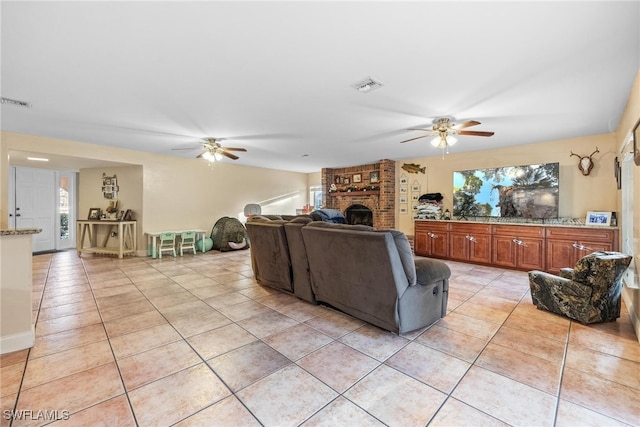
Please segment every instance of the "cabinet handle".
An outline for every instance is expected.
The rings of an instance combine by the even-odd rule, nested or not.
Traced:
[[[466,239],[467,239],[472,242],[475,243],[477,242],[477,240],[474,236],[466,235]]]
[[[439,237],[439,236],[431,232],[428,232],[427,234],[430,238],[434,238],[434,239]]]
[[[527,247],[527,244],[523,241],[516,238],[515,237],[512,241],[517,245],[525,247]]]
[[[592,251],[594,250],[590,248],[578,243],[579,242],[575,242],[571,245],[575,248],[582,251]]]

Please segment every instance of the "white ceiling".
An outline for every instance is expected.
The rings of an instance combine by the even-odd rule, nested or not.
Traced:
[[[493,138],[461,136],[452,153],[614,132],[640,66],[640,1],[502,2],[364,2],[150,2],[15,2],[1,1],[2,36],[1,65],[1,96],[32,103],[30,110],[2,104],[2,130],[140,150],[173,156],[196,157],[201,137],[225,138],[222,145],[246,148],[237,164],[305,172],[377,161],[384,158],[397,160],[439,155],[426,138],[400,145],[400,141],[421,135],[406,128],[430,125],[436,117],[451,116],[458,122],[474,119],[483,123],[469,130],[495,131]],[[369,93],[360,93],[350,86],[371,75],[385,85]]]

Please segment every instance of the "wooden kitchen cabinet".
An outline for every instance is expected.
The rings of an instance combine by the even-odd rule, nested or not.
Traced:
[[[448,250],[449,236],[447,223],[427,222],[416,222],[414,233],[414,251],[416,255],[437,258],[448,258]]]
[[[578,259],[595,251],[613,251],[618,250],[618,229],[607,228],[556,227],[546,227],[546,271],[556,274],[564,267],[574,267]]]
[[[416,255],[523,270],[541,270],[556,274],[564,267],[573,267],[582,256],[598,250],[618,251],[618,228],[606,227],[571,227],[555,225],[542,225],[506,224],[424,220],[415,222],[414,235],[414,250]]]
[[[486,264],[491,263],[491,245],[490,224],[485,224],[451,223],[449,233],[449,259],[463,261]]]
[[[512,225],[494,225],[492,232],[492,264],[497,266],[527,270],[545,270],[545,246],[544,227],[538,226]]]

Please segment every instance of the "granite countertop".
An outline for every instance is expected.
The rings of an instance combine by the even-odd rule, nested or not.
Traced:
[[[17,229],[0,229],[0,236],[11,235],[24,235],[37,234],[43,231],[42,230],[41,228],[19,228]]]
[[[517,221],[510,221],[506,218],[494,219],[460,220],[454,219],[449,220],[421,219],[415,219],[415,221],[424,221],[447,222],[456,223],[479,224],[512,225],[533,226],[556,227],[594,228],[595,229],[616,229],[619,227],[613,226],[607,226],[589,225],[585,224],[584,219],[578,218],[565,218],[541,220],[533,222]]]

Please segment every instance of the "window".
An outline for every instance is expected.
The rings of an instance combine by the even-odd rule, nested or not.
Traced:
[[[322,207],[322,186],[310,186],[309,188],[310,192],[309,197],[309,202],[313,207],[315,209],[321,209]]]

